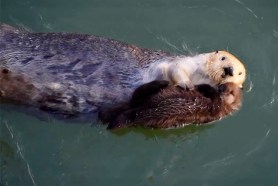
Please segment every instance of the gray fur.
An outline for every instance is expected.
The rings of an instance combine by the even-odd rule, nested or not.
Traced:
[[[91,112],[97,109],[101,106],[107,106],[128,100],[133,90],[142,84],[142,72],[151,62],[159,60],[170,55],[161,51],[155,51],[144,49],[118,41],[101,37],[89,35],[68,33],[33,33],[22,31],[4,24],[0,24],[0,69],[8,69],[11,73],[20,76],[26,81],[35,87],[31,98],[24,103],[55,110],[61,110],[62,112],[79,113]],[[9,99],[17,102],[17,98],[10,95]],[[22,88],[19,85],[18,89]]]

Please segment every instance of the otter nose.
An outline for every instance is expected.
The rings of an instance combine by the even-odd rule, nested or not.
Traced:
[[[231,67],[224,67],[224,71],[225,75],[233,76],[233,68]]]

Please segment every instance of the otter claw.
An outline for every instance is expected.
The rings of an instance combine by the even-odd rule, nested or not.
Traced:
[[[178,86],[178,87],[185,90],[193,90],[194,89],[194,85],[193,85],[189,83],[188,84],[184,83],[180,83],[176,85]]]

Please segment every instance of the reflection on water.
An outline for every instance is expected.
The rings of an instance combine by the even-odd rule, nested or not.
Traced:
[[[89,122],[77,124],[68,120],[62,120],[40,113],[26,110],[22,111],[6,105],[0,105],[1,124],[0,129],[0,175],[0,185],[131,185],[258,185],[277,185],[278,159],[277,141],[278,131],[277,121],[278,99],[277,75],[278,43],[278,2],[274,0],[265,1],[257,0],[211,1],[199,0],[175,0],[133,1],[121,0],[113,1],[86,0],[82,1],[66,0],[55,1],[29,0],[1,0],[1,21],[23,27],[28,30],[43,32],[56,32],[61,31],[87,33],[113,38],[144,47],[165,50],[189,55],[216,50],[225,49],[236,55],[246,64],[248,76],[244,89],[244,101],[242,109],[234,115],[212,125],[202,127],[190,126],[182,129],[164,130],[150,130],[134,128],[113,132],[107,131],[103,125],[93,125]]]

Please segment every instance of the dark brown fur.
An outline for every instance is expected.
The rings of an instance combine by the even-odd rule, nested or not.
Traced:
[[[232,83],[227,83],[219,86],[218,90],[208,85],[200,85],[195,87],[195,90],[185,90],[181,88],[169,85],[164,81],[153,81],[155,82],[148,83],[136,89],[130,102],[109,111],[102,111],[99,116],[102,121],[108,123],[108,129],[121,128],[131,126],[142,126],[148,128],[167,128],[178,127],[184,124],[199,124],[211,122],[222,118],[234,112],[240,108],[242,99],[240,88]],[[228,102],[232,99],[232,103]]]

